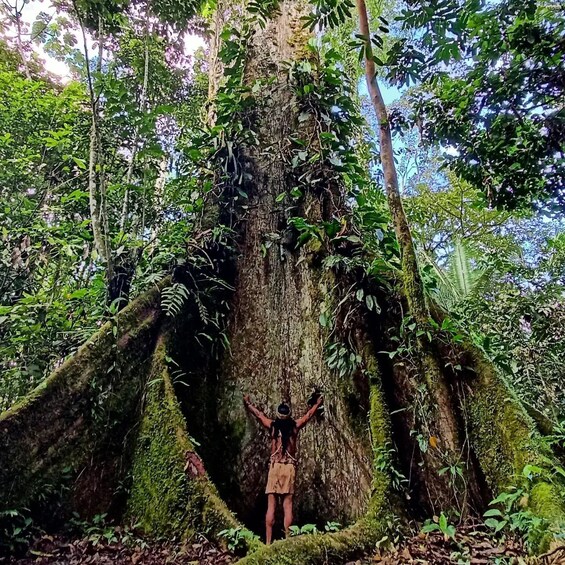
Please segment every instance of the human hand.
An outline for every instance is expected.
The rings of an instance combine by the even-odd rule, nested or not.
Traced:
[[[316,403],[316,407],[317,405],[318,407],[322,405],[324,401],[324,397],[321,393]]]
[[[244,404],[248,405],[251,404],[250,396],[247,394],[243,394],[243,400]]]

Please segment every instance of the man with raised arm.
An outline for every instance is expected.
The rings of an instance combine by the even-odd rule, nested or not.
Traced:
[[[271,449],[270,463],[266,489],[268,500],[266,519],[266,545],[270,544],[272,540],[272,532],[275,519],[276,499],[277,495],[282,497],[284,516],[284,529],[287,536],[293,519],[293,503],[294,485],[296,473],[296,453],[298,432],[311,420],[323,402],[323,398],[321,394],[308,412],[296,420],[292,419],[290,408],[287,403],[280,403],[275,420],[269,418],[250,401],[249,395],[244,395],[243,400],[246,407],[270,433]]]

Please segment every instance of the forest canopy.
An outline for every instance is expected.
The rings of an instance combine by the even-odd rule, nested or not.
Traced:
[[[250,563],[322,562],[324,550],[339,564],[420,533],[452,539],[478,520],[493,543],[515,541],[525,553],[555,552],[565,533],[565,299],[565,6],[545,0],[381,0],[245,1],[0,0],[0,451],[7,453],[0,470],[0,552],[22,553],[44,532],[64,530],[79,506],[82,531],[97,520],[116,527],[135,523],[146,539],[192,539],[202,533]],[[269,414],[284,399],[300,417],[313,389],[324,391],[325,408],[301,434],[295,504],[296,535],[270,548],[262,545],[268,442],[246,412],[241,394],[249,394]]]

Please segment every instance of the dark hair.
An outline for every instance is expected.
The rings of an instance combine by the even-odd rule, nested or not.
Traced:
[[[290,407],[284,402],[280,404],[277,409],[277,413],[282,415],[287,416],[290,414]]]
[[[271,425],[271,438],[274,439],[278,438],[280,435],[282,442],[282,447],[283,451],[286,451],[288,444],[290,438],[294,432],[296,427],[296,422],[291,418],[286,419],[275,419]]]

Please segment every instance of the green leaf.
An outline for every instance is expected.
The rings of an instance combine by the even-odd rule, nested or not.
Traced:
[[[485,520],[485,525],[490,528],[495,529],[493,530],[498,531],[501,529],[500,525],[501,521],[497,520],[494,518],[487,518],[489,519]]]
[[[494,508],[487,510],[483,515],[484,517],[501,516],[503,516],[502,515],[501,511],[495,508]]]
[[[421,531],[424,533],[429,533],[440,530],[440,528],[437,523],[430,522],[422,527]]]
[[[447,518],[442,512],[439,518],[439,526],[442,531],[445,531],[447,527],[448,523]]]

